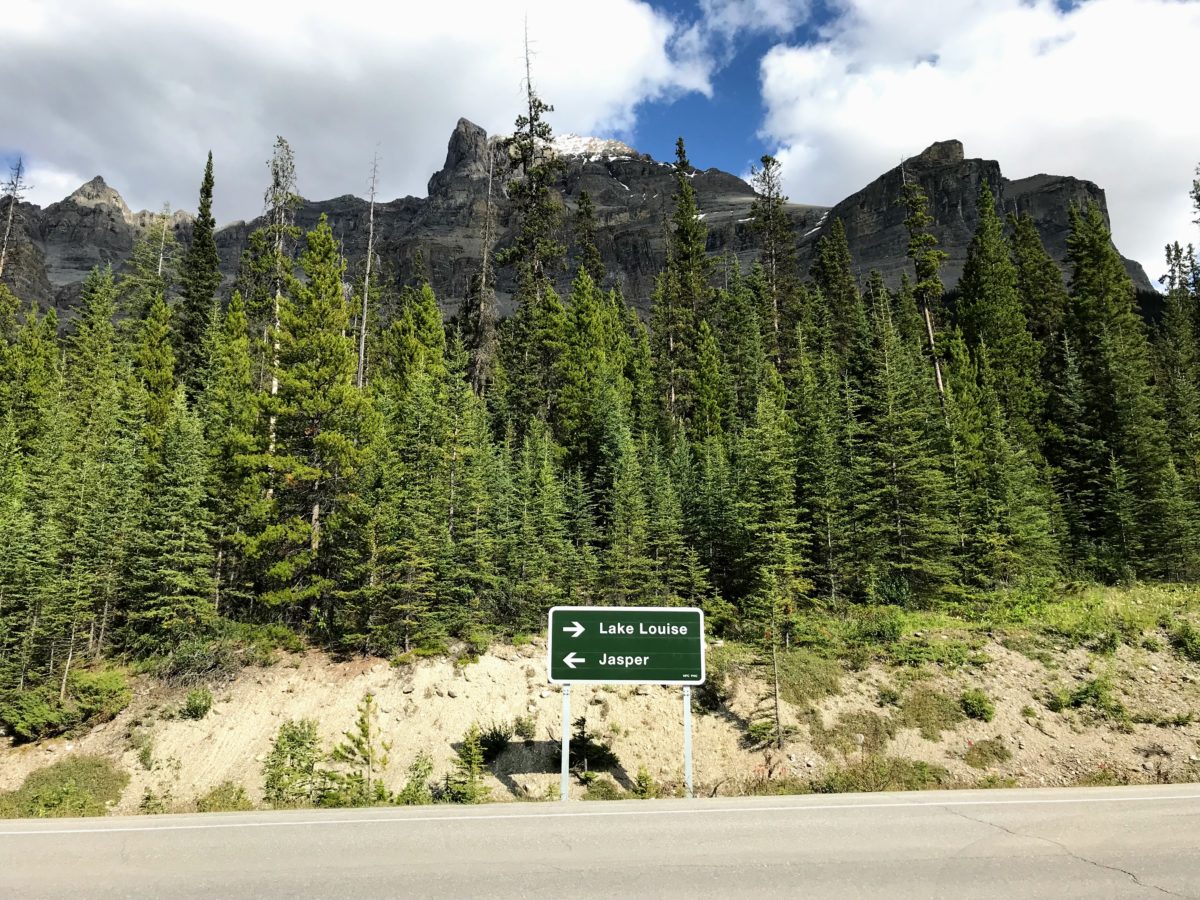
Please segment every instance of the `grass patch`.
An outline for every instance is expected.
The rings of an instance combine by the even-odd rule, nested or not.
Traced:
[[[98,816],[106,814],[108,804],[118,801],[130,777],[105,757],[81,755],[68,758],[30,774],[16,791],[0,795],[0,818],[33,818]]]
[[[917,688],[909,693],[902,702],[900,710],[900,723],[907,727],[917,728],[925,739],[932,741],[939,740],[942,732],[952,729],[966,719],[959,702],[946,694],[927,688]]]
[[[1129,785],[1131,780],[1128,774],[1122,771],[1118,771],[1106,766],[1101,766],[1096,769],[1078,776],[1073,782],[1073,786],[1082,787],[1108,787]]]
[[[787,702],[800,706],[840,693],[843,668],[836,660],[827,659],[807,650],[792,650],[779,654],[780,697]]]
[[[836,793],[923,790],[941,786],[948,782],[949,774],[945,768],[920,761],[881,755],[873,755],[827,773],[812,786],[815,793]]]
[[[192,720],[199,720],[204,718],[211,709],[213,702],[213,695],[207,687],[199,687],[192,690],[187,694],[184,704],[180,710],[180,715],[184,718]]]
[[[606,801],[628,799],[626,795],[611,777],[591,772],[585,772],[581,775],[587,783],[587,787],[583,795],[583,800]]]
[[[964,755],[964,761],[973,768],[986,769],[993,765],[1007,761],[1011,758],[1011,753],[1000,737],[980,740],[973,743]]]
[[[90,670],[78,669],[71,672],[68,678],[65,699],[60,699],[58,686],[45,685],[0,697],[0,723],[19,743],[34,741],[87,728],[111,720],[130,703],[133,694],[123,671],[112,669]]]
[[[206,793],[196,799],[196,808],[198,812],[223,812],[246,811],[254,809],[254,805],[250,800],[243,786],[227,781],[216,786]]]
[[[843,713],[831,728],[824,727],[819,711],[810,706],[803,715],[803,721],[809,726],[810,740],[816,750],[824,754],[832,748],[846,754],[856,752],[874,755],[881,754],[896,734],[896,724],[892,718],[868,711]]]
[[[781,796],[809,794],[813,793],[813,786],[808,780],[792,777],[783,778],[760,778],[744,781],[739,786],[738,794],[744,796]]]
[[[1193,662],[1200,662],[1200,629],[1185,620],[1180,622],[1171,630],[1171,646],[1180,656]]]

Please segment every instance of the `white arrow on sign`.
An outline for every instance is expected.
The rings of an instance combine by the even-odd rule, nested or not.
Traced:
[[[586,663],[586,659],[577,657],[573,651],[563,658],[563,663],[573,670],[575,668],[577,663]]]
[[[565,632],[571,632],[573,637],[578,638],[585,630],[584,626],[577,621],[573,621],[571,626],[565,626],[561,629]]]

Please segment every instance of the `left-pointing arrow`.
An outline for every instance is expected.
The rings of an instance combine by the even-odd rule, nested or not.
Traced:
[[[572,652],[563,658],[563,663],[573,670],[576,666],[576,664],[582,663],[586,663],[586,659],[578,657]]]
[[[584,626],[577,621],[573,621],[570,626],[565,626],[561,629],[565,632],[571,633],[573,638],[578,638],[585,630]]]

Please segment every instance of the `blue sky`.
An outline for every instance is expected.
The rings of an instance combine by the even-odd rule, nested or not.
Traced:
[[[461,115],[496,133],[508,132],[521,103],[523,22],[528,20],[537,88],[557,108],[551,120],[556,131],[621,137],[659,159],[670,160],[676,136],[684,135],[692,163],[744,175],[765,151],[781,160],[785,189],[794,201],[832,205],[935,140],[961,139],[968,155],[999,160],[1009,178],[1045,172],[1091,179],[1106,189],[1118,246],[1155,276],[1166,241],[1199,241],[1187,193],[1200,152],[1200,121],[1179,113],[1180,91],[1195,80],[1194,53],[1200,42],[1200,3],[1193,0],[596,0],[455,0],[455,4],[378,3],[373,0],[212,0],[188,5],[139,0],[7,0],[0,68],[0,113],[7,149],[27,159],[34,203],[53,203],[99,173],[135,208],[193,208],[206,152],[212,149],[216,167],[215,213],[222,223],[258,215],[273,138],[284,134],[296,150],[300,192],[313,199],[365,193],[371,156],[380,153],[382,197],[424,196],[427,178],[443,164],[448,136]]]

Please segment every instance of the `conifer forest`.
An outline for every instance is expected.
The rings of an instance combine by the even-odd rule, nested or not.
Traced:
[[[327,221],[303,235],[293,224],[297,160],[281,138],[270,163],[264,225],[253,234],[233,285],[221,283],[211,207],[220,169],[209,156],[190,245],[148,229],[127,271],[93,270],[76,317],[66,325],[0,286],[0,697],[66,698],[75,670],[106,660],[187,666],[248,635],[275,634],[347,655],[434,654],[542,632],[551,605],[689,605],[705,609],[710,635],[761,644],[788,643],[799,616],[845,616],[864,606],[889,605],[976,618],[1071,582],[1194,581],[1200,573],[1200,275],[1192,246],[1167,247],[1162,297],[1143,310],[1097,206],[1073,209],[1067,274],[1049,257],[1028,217],[1002,217],[986,183],[978,195],[980,221],[960,284],[944,291],[928,198],[911,182],[904,193],[910,268],[898,290],[855,275],[844,230],[835,222],[809,271],[800,271],[776,160],[763,157],[752,216],[759,260],[748,269],[708,254],[683,139],[678,142],[667,258],[644,321],[606,278],[587,195],[565,204],[544,105],[535,94],[503,146],[518,237],[487,256],[459,313],[445,320],[429,283],[388,281],[375,260],[346,260]],[[518,284],[512,314],[500,316],[493,283],[503,268]],[[565,297],[554,287],[569,258],[579,263]]]

